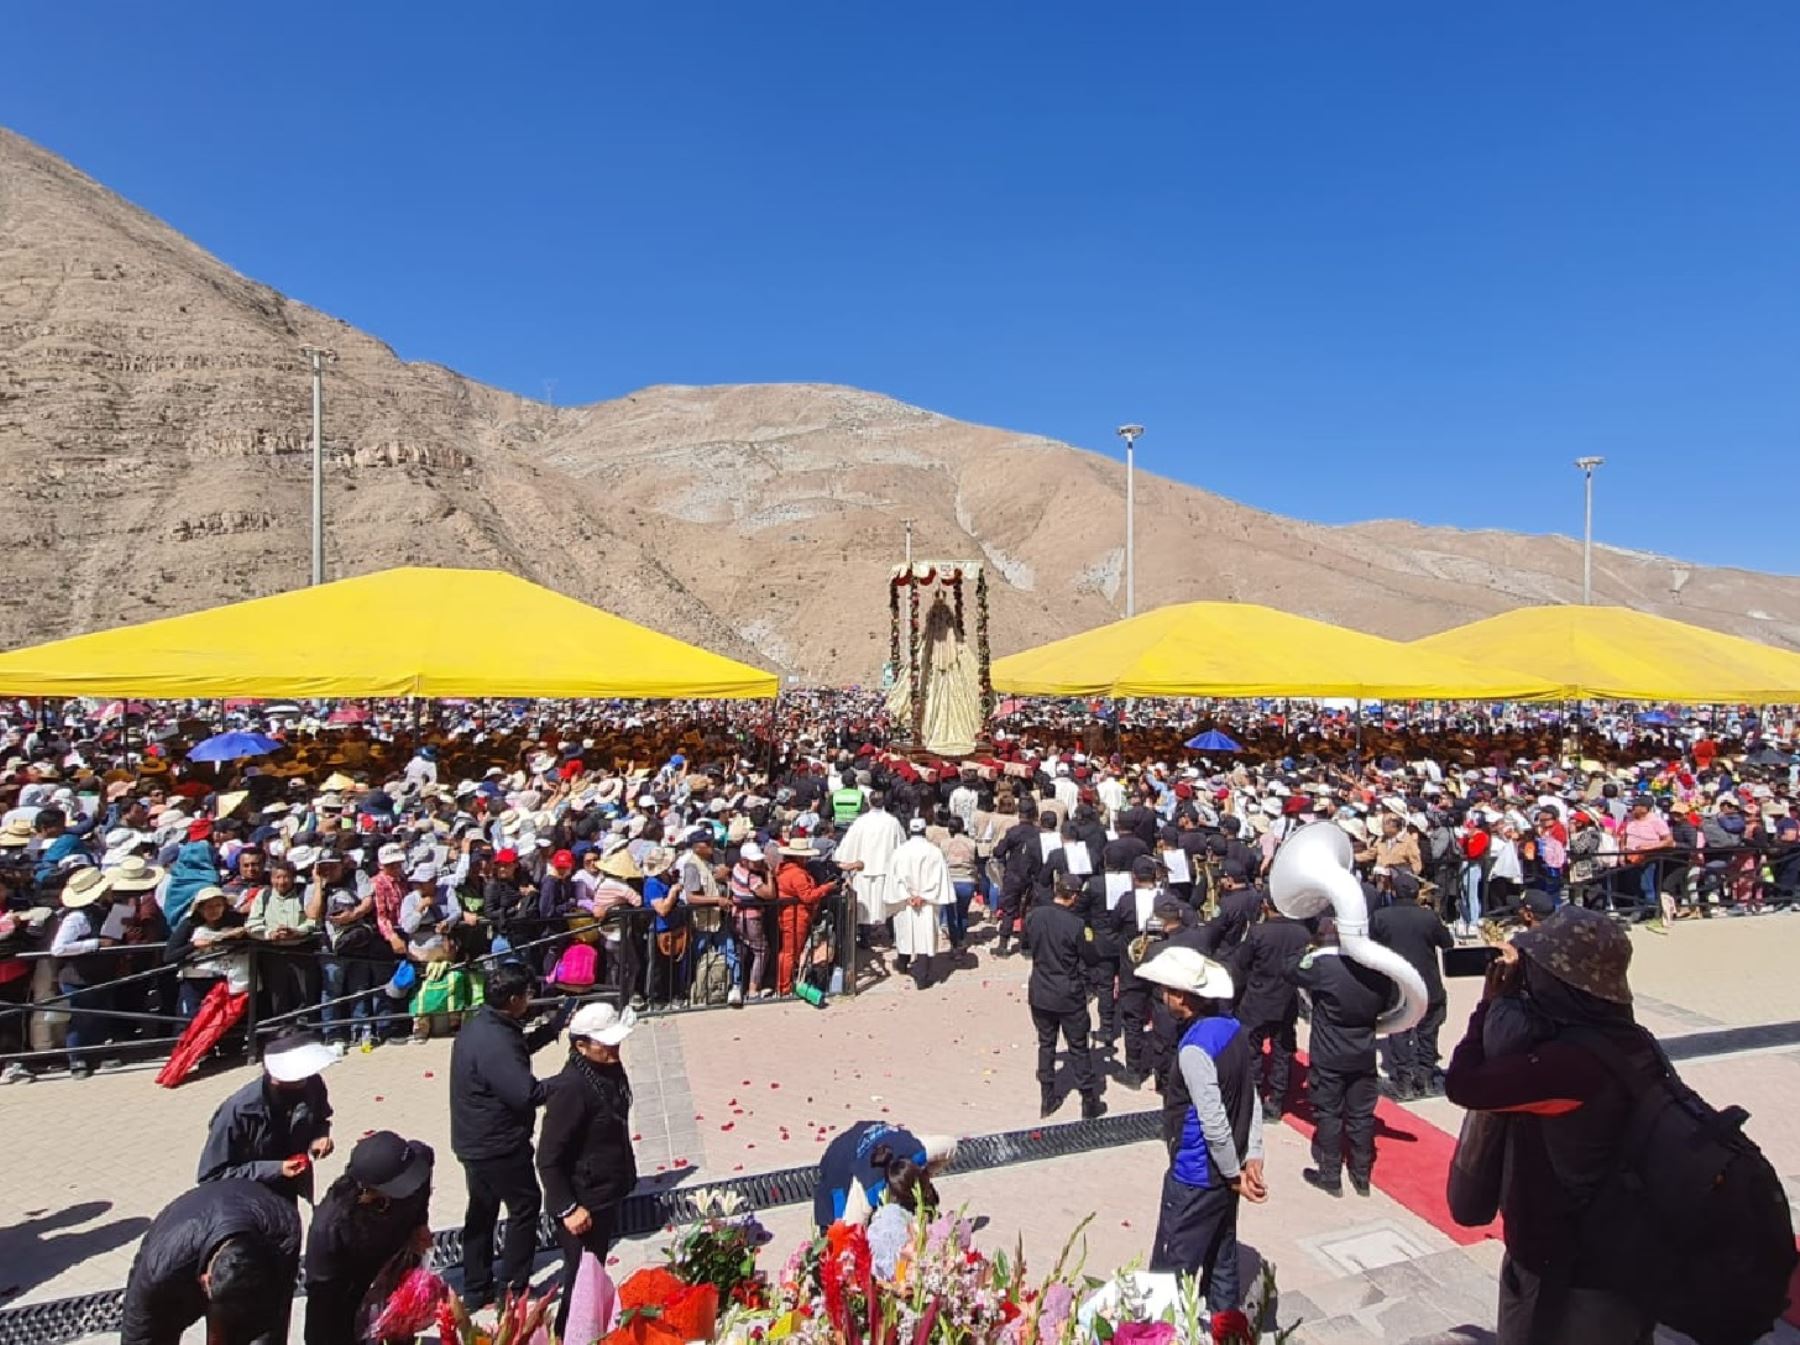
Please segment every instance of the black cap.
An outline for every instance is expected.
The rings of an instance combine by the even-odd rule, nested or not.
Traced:
[[[432,1177],[433,1155],[428,1146],[406,1140],[391,1131],[377,1131],[361,1139],[352,1151],[347,1168],[349,1175],[362,1187],[396,1199],[403,1199],[417,1193]]]
[[[1548,918],[1554,913],[1555,903],[1547,892],[1537,889],[1526,889],[1520,895],[1518,904],[1523,909],[1531,911],[1533,915],[1540,919]]]
[[[1158,863],[1152,856],[1140,856],[1133,862],[1133,873],[1134,879],[1155,879],[1157,875]]]

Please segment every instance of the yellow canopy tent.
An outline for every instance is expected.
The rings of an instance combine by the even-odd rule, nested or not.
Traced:
[[[66,639],[0,655],[0,694],[33,696],[250,697],[346,697],[746,698],[775,696],[778,677],[677,640],[508,574],[484,570],[400,568],[185,615]]]
[[[1425,654],[1411,646],[1256,605],[1224,602],[1198,602],[1165,607],[998,660],[992,666],[992,682],[997,691],[1015,694],[1129,697],[1354,697],[1362,699],[1516,700],[1549,698],[1554,689],[1541,678],[1478,667],[1453,658]]]
[[[1414,641],[1411,648],[1467,659],[1491,667],[1513,668],[1555,683],[1561,699],[1610,699],[1695,703],[1784,703],[1800,701],[1800,655],[1748,640],[1623,607],[1557,605],[1521,608]]]

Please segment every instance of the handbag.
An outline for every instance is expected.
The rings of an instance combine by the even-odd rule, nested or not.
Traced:
[[[672,961],[678,961],[685,957],[689,949],[691,934],[690,927],[685,923],[655,935],[655,946],[658,954]]]
[[[1465,1114],[1455,1150],[1448,1171],[1446,1186],[1446,1200],[1452,1219],[1462,1227],[1480,1227],[1491,1223],[1499,1212],[1507,1136],[1512,1118],[1501,1113],[1470,1111]]]

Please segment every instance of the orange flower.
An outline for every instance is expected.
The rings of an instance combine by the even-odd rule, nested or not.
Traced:
[[[618,1288],[622,1323],[604,1339],[603,1345],[685,1345],[688,1341],[709,1339],[714,1332],[718,1310],[717,1288],[709,1283],[691,1287],[663,1267],[646,1267],[634,1273]]]

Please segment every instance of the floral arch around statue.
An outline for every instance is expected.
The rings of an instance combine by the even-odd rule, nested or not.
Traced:
[[[980,562],[926,560],[895,567],[890,576],[890,633],[888,706],[897,736],[914,748],[953,758],[973,752],[994,707],[990,671],[988,587]],[[973,586],[975,628],[972,640],[967,621],[966,590]]]

